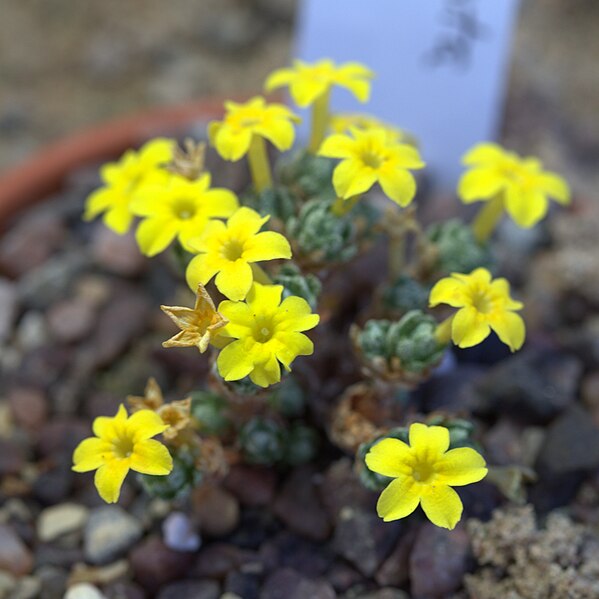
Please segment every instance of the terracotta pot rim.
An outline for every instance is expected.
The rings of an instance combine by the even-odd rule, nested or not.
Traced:
[[[106,121],[44,146],[23,162],[0,173],[0,229],[5,227],[12,217],[60,189],[68,173],[82,167],[117,157],[129,147],[134,147],[151,137],[159,135],[180,136],[186,133],[192,123],[219,118],[223,111],[221,99],[209,98],[177,105],[154,108]]]

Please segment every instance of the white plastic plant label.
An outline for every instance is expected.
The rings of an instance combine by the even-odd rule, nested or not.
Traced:
[[[376,72],[370,104],[364,108],[347,92],[335,90],[332,106],[335,111],[358,111],[363,109],[416,135],[421,145],[422,153],[436,184],[441,188],[452,189],[461,171],[460,156],[475,142],[495,139],[501,119],[511,40],[519,0],[302,0],[297,37],[297,56],[308,61],[328,57],[341,62],[349,60],[363,62]]]

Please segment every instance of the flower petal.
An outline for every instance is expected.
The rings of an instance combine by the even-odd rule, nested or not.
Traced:
[[[525,339],[525,324],[523,319],[517,313],[506,311],[494,317],[490,322],[492,330],[496,333],[502,342],[509,346],[510,350],[513,352],[521,348]]]
[[[510,184],[507,188],[505,198],[505,204],[507,212],[518,225],[523,228],[531,228],[546,215],[548,208],[548,201],[545,195],[537,189],[524,189],[520,186]]]
[[[309,304],[305,299],[295,296],[289,296],[283,300],[279,309],[285,313],[285,317],[279,325],[280,330],[300,332],[314,328],[319,322],[320,318],[318,314],[313,314]]]
[[[124,480],[129,470],[129,460],[123,459],[113,459],[100,467],[96,472],[94,482],[100,496],[106,503],[116,503],[119,498],[121,488]]]
[[[133,216],[126,204],[114,205],[111,209],[107,210],[104,216],[103,221],[107,228],[120,235],[124,235],[129,229],[133,220]]]
[[[152,218],[145,218],[139,225],[136,232],[136,239],[141,252],[145,255],[151,257],[161,252],[166,249],[176,236],[178,229],[177,223],[174,219]]]
[[[213,139],[213,144],[223,159],[231,161],[238,161],[248,152],[250,145],[252,136],[252,132],[250,128],[234,129],[226,123],[222,123],[218,129],[214,128]]]
[[[463,307],[455,315],[452,321],[452,340],[459,348],[466,348],[475,346],[482,342],[490,333],[490,328],[488,324],[480,319],[477,310],[473,307]]]
[[[256,235],[265,223],[269,220],[270,216],[264,216],[264,217],[254,210],[244,206],[242,206],[235,211],[228,219],[226,227],[230,234],[242,234],[246,238]]]
[[[503,160],[505,156],[505,152],[503,148],[496,143],[480,143],[471,148],[462,158],[462,163],[466,165],[493,165]]]
[[[442,304],[446,304],[455,307],[460,307],[464,306],[466,301],[464,295],[464,283],[452,277],[445,277],[437,282],[433,287],[430,294],[429,305],[432,307]]]
[[[464,203],[470,203],[478,200],[489,199],[501,190],[505,185],[505,178],[498,173],[497,169],[491,168],[473,168],[462,175],[458,184],[458,194]]]
[[[288,241],[282,234],[271,231],[264,231],[253,236],[244,244],[243,259],[249,262],[253,262],[277,259],[291,259],[291,249]]]
[[[284,86],[289,85],[291,81],[295,78],[295,70],[288,68],[284,68],[273,71],[267,78],[264,87],[266,91],[271,91],[274,89]]]
[[[199,284],[206,285],[219,270],[223,266],[223,261],[216,259],[212,254],[199,254],[193,258],[189,263],[186,270],[186,278],[188,286],[194,291],[197,290]]]
[[[94,435],[105,440],[113,439],[122,425],[127,421],[127,412],[124,406],[121,404],[118,409],[117,414],[113,417],[102,416],[95,418],[92,427]]]
[[[283,285],[263,285],[255,282],[252,286],[246,300],[249,306],[253,309],[260,311],[270,311],[279,306],[281,302],[281,297],[283,290]]]
[[[274,354],[269,357],[269,359],[265,362],[255,364],[250,376],[251,381],[257,385],[264,388],[281,381],[280,366]]]
[[[410,204],[414,197],[416,192],[416,183],[412,174],[405,170],[385,168],[379,172],[378,179],[381,186],[384,192],[388,197],[399,205],[404,207]]]
[[[245,337],[249,334],[249,330],[255,323],[253,314],[251,309],[246,303],[224,300],[219,304],[218,311],[229,321],[225,328],[220,330],[222,334],[237,338]]]
[[[295,128],[291,121],[287,118],[271,118],[263,124],[255,127],[255,132],[268,140],[280,151],[285,151],[292,147],[295,137]]]
[[[439,480],[443,485],[460,486],[471,484],[482,480],[488,472],[484,458],[474,449],[465,447],[450,450],[444,454],[434,467]]]
[[[215,281],[217,288],[229,299],[235,301],[243,300],[247,295],[252,285],[253,275],[250,265],[244,260],[239,259],[234,262],[227,261],[217,275]]]
[[[144,474],[155,475],[167,475],[172,471],[173,465],[172,458],[166,446],[154,439],[148,439],[135,444],[131,457],[130,465],[131,469]]]
[[[281,363],[289,370],[290,365],[297,356],[304,356],[311,355],[314,350],[313,342],[304,334],[296,332],[284,332],[276,334],[276,340],[280,342],[281,346],[276,350],[276,356]]]
[[[420,500],[420,490],[418,485],[409,477],[401,477],[392,481],[382,492],[377,503],[377,513],[386,522],[395,520],[406,517],[414,511],[418,505]]]
[[[132,439],[134,443],[143,441],[161,433],[168,428],[157,413],[151,410],[144,409],[136,412],[128,419],[126,425],[128,434]]]
[[[565,205],[569,203],[571,199],[571,193],[567,181],[563,178],[553,173],[545,172],[540,177],[539,182],[543,191],[554,199],[560,204]]]
[[[366,167],[359,161],[352,159],[348,159],[343,161],[334,169],[333,176],[333,185],[338,196],[346,199],[365,192],[371,188],[377,180],[377,176],[375,172],[372,168]]]
[[[421,499],[421,505],[425,513],[431,522],[437,526],[451,530],[454,528],[461,518],[463,507],[461,500],[455,490],[448,486],[441,485],[424,487]]]
[[[343,159],[351,157],[353,154],[353,148],[356,142],[349,137],[350,136],[339,134],[334,134],[326,138],[320,147],[317,155],[333,158],[339,158]]]
[[[395,477],[393,478],[404,476],[411,472],[411,468],[406,464],[406,460],[410,455],[411,451],[409,446],[401,440],[392,438],[384,438],[375,444],[369,451],[365,457],[366,464],[370,470],[384,476]]]
[[[99,468],[105,461],[107,456],[111,450],[111,444],[103,440],[96,437],[92,437],[83,440],[76,448],[73,455],[73,460],[74,464],[72,469],[77,472],[85,472]]]
[[[324,81],[318,81],[299,76],[290,83],[289,91],[294,101],[300,108],[304,108],[313,104],[316,99],[325,93],[330,84]]]
[[[217,367],[220,375],[227,381],[239,380],[250,374],[254,367],[254,363],[251,356],[247,350],[246,344],[242,341],[236,341],[231,343],[221,350],[217,359]]]
[[[426,453],[428,457],[443,454],[449,447],[450,440],[449,431],[446,427],[438,426],[430,426],[420,423],[412,423],[409,429],[409,440],[411,449],[418,453]]]

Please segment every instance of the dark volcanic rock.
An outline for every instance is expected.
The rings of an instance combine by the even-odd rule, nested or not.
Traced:
[[[375,512],[362,510],[358,508],[346,507],[341,511],[337,525],[335,529],[333,545],[337,553],[346,559],[367,577],[372,577],[382,562],[389,554],[398,539],[402,526],[400,522],[384,523]]]
[[[160,538],[153,536],[146,539],[132,550],[129,556],[130,563],[137,581],[149,591],[154,592],[159,587],[167,583],[181,578],[187,573],[193,562],[194,555],[186,552],[179,552],[169,549]]]
[[[552,350],[542,350],[530,348],[508,358],[489,371],[487,375],[474,386],[475,400],[474,409],[482,413],[510,414],[516,419],[532,422],[543,423],[554,417],[570,405],[575,399],[583,365],[576,357]]]
[[[331,525],[327,513],[322,506],[313,481],[316,473],[313,468],[306,466],[295,470],[287,479],[274,504],[274,512],[287,526],[291,531],[316,541],[325,541],[331,533]]]
[[[421,526],[416,538],[410,557],[410,576],[412,593],[415,599],[439,599],[447,597],[461,586],[463,576],[469,566],[470,544],[468,535],[464,529],[459,527],[451,531],[445,530],[427,522]]]
[[[291,569],[280,569],[273,573],[266,581],[263,587],[259,599],[335,599],[336,593],[327,581],[311,580],[302,576]]]
[[[207,581],[185,580],[173,583],[166,586],[157,594],[157,599],[217,599],[221,596],[219,584],[214,581]]]

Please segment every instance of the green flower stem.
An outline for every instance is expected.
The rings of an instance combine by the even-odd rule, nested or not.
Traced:
[[[251,174],[255,189],[259,194],[265,190],[272,187],[272,176],[265,143],[263,137],[253,134],[248,154],[248,160]]]
[[[435,337],[440,345],[444,345],[448,344],[451,340],[452,328],[452,322],[455,315],[451,315],[440,323],[437,327],[435,331]]]
[[[341,217],[350,212],[359,200],[361,198],[361,194],[350,197],[349,199],[340,198],[336,198],[332,206],[331,210],[334,215]]]
[[[329,123],[329,118],[330,90],[328,90],[316,99],[313,105],[312,110],[311,133],[309,147],[310,154],[316,154],[326,134]]]
[[[472,224],[472,228],[475,239],[479,242],[485,242],[490,238],[503,214],[504,207],[503,194],[498,194],[490,200],[486,202],[484,206],[479,211]]]

